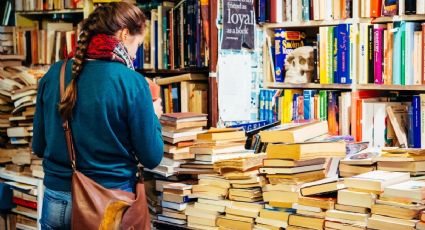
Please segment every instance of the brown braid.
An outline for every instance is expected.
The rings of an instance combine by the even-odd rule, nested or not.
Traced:
[[[59,111],[62,116],[67,119],[71,119],[73,110],[77,99],[77,81],[84,67],[86,53],[92,36],[98,34],[115,35],[117,31],[127,28],[131,35],[143,34],[145,28],[146,18],[145,16],[139,8],[127,2],[114,2],[112,3],[103,5],[96,8],[83,23],[82,28],[82,32],[79,37],[72,67],[72,79],[70,83],[67,87],[65,93],[61,99],[59,106]]]

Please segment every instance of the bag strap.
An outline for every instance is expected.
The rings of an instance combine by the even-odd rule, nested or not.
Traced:
[[[77,171],[76,168],[76,163],[75,150],[73,142],[71,126],[69,124],[69,120],[62,117],[63,121],[62,125],[65,133],[65,137],[67,146],[67,150],[73,171]],[[69,59],[65,59],[61,67],[60,76],[60,97],[62,101],[63,97],[63,96],[65,92],[65,75],[66,67]]]

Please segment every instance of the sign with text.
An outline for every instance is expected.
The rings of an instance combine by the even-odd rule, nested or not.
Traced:
[[[223,0],[223,38],[221,48],[224,49],[241,50],[241,48],[254,49],[254,38],[255,12],[254,12],[252,0]]]

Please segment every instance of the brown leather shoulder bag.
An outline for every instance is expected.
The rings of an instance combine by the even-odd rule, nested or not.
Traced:
[[[72,207],[71,228],[75,230],[88,229],[86,230],[105,229],[134,229],[147,230],[151,229],[150,218],[147,204],[144,184],[140,168],[136,187],[136,194],[120,190],[110,189],[105,188],[83,174],[77,170],[76,163],[76,155],[73,143],[72,132],[71,127],[68,120],[63,119],[63,126],[65,133],[68,153],[73,171],[72,180]],[[65,60],[61,67],[60,78],[60,96],[63,96],[65,89],[65,71],[68,60]]]

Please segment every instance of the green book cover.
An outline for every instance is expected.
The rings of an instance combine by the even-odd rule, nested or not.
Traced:
[[[330,84],[334,83],[334,79],[333,81],[334,75],[334,69],[333,67],[334,63],[333,58],[334,60],[334,27],[329,27],[328,30],[328,35],[327,54],[327,62],[326,60],[327,67],[326,65],[327,71],[327,75],[328,83]]]
[[[401,77],[401,85],[405,85],[405,73],[406,57],[406,43],[405,45],[406,39],[406,24],[403,20],[401,23],[400,29],[401,35],[401,68],[400,75],[401,73],[400,79]]]
[[[325,90],[320,90],[319,93],[320,110],[318,111],[320,112],[319,117],[321,121],[326,121],[327,119],[327,109],[328,111],[327,106],[328,102],[327,97],[327,91]]]

